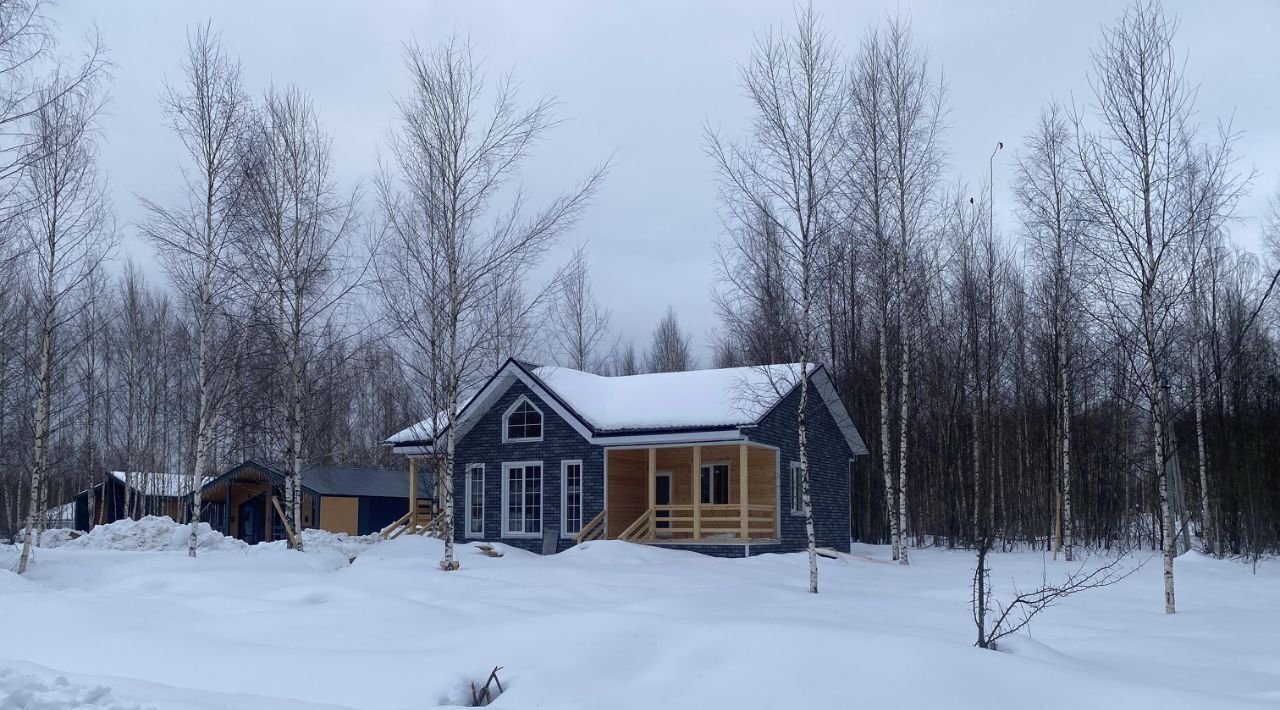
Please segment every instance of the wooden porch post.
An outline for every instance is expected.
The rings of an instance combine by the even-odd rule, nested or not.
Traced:
[[[691,474],[692,478],[691,486],[693,511],[693,531],[692,538],[701,540],[701,474],[701,446],[693,446]]]
[[[649,533],[651,537],[656,537],[656,512],[654,509],[656,505],[656,467],[657,449],[651,446],[648,450],[648,499]]]
[[[418,507],[416,493],[416,458],[409,457],[409,479],[408,483],[410,512],[410,521],[411,525],[417,525],[417,513]]]
[[[739,478],[741,527],[740,534],[743,541],[747,541],[749,537],[748,481],[748,445],[743,442],[740,446],[740,465]]]

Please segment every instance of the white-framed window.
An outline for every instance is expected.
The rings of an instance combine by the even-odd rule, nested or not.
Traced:
[[[790,511],[793,515],[803,515],[802,469],[800,462],[791,462],[790,467],[790,472],[791,476],[790,487],[791,498]]]
[[[465,515],[466,537],[484,537],[485,488],[484,484],[485,470],[484,464],[470,464],[466,467],[465,490],[465,498],[466,504]]]
[[[503,439],[504,443],[529,442],[535,442],[543,440],[543,412],[525,397],[521,396],[505,412],[503,422]]]
[[[573,537],[581,530],[583,522],[583,464],[581,460],[562,461],[561,468],[561,529],[563,537]]]
[[[536,537],[541,535],[542,525],[542,489],[543,469],[541,461],[503,463],[503,496],[502,536],[507,537]]]
[[[701,478],[701,504],[729,504],[730,463],[724,462],[702,463],[700,474]]]

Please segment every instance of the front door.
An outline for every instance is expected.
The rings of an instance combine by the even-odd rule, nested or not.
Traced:
[[[672,472],[657,472],[655,480],[655,506],[667,506],[672,504]],[[655,527],[660,530],[672,527],[670,521],[665,519],[670,517],[670,510],[657,510],[655,514]]]
[[[249,544],[256,544],[264,540],[264,498],[259,495],[241,504],[238,509],[240,539]]]

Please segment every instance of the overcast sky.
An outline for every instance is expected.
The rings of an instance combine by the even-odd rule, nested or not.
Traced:
[[[123,254],[150,266],[150,248],[136,240],[137,194],[169,202],[174,197],[179,153],[165,125],[158,99],[166,78],[178,81],[187,28],[211,19],[229,52],[242,58],[249,90],[257,94],[270,83],[296,83],[311,93],[333,138],[338,175],[348,189],[368,177],[407,83],[401,55],[404,42],[431,43],[455,31],[469,36],[491,74],[514,70],[527,100],[554,94],[565,123],[552,132],[527,166],[523,179],[534,194],[551,194],[579,179],[598,163],[612,155],[615,167],[589,212],[553,258],[563,259],[574,244],[587,244],[598,299],[611,310],[616,329],[642,346],[667,305],[675,306],[706,364],[706,333],[716,325],[711,299],[716,243],[722,233],[712,167],[704,152],[704,124],[736,135],[745,122],[736,66],[749,55],[755,34],[791,21],[789,2],[688,2],[684,0],[632,2],[142,2],[66,0],[50,13],[59,21],[67,54],[83,47],[82,35],[96,24],[106,38],[115,66],[102,155],[125,238]],[[994,143],[1019,146],[1045,99],[1089,101],[1086,71],[1101,28],[1123,9],[1118,2],[1037,3],[1021,1],[969,3],[940,0],[916,2],[817,2],[828,29],[850,54],[870,25],[899,8],[908,15],[936,70],[945,73],[949,100],[946,140],[952,179],[981,183]],[[1181,19],[1179,46],[1187,52],[1189,78],[1200,85],[1199,117],[1208,125],[1234,115],[1243,167],[1260,171],[1251,196],[1241,205],[1240,241],[1251,246],[1280,169],[1280,133],[1278,84],[1280,3],[1256,0],[1227,3],[1169,2],[1166,7]],[[1012,155],[1008,150],[995,161],[996,213],[1006,235],[1017,235],[1007,189]]]

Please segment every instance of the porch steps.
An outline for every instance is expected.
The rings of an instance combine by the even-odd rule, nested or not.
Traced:
[[[436,516],[432,500],[427,499],[418,501],[416,511],[411,511],[381,530],[379,534],[386,539],[394,539],[404,534],[425,535],[436,537],[441,537],[440,525],[443,518]]]

